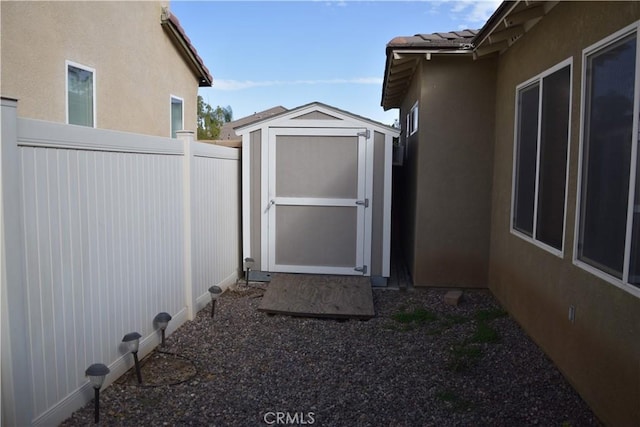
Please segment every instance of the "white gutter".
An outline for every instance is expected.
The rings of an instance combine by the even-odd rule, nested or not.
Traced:
[[[416,55],[424,55],[430,59],[431,54],[467,54],[472,53],[473,46],[470,44],[465,44],[465,46],[468,46],[468,49],[396,49],[392,50],[393,59],[397,60],[402,58],[403,54]]]

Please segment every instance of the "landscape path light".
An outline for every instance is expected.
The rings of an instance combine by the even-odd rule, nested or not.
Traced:
[[[139,347],[139,342],[141,335],[137,332],[132,332],[125,335],[122,340],[127,346],[128,351],[129,351],[133,354],[137,378],[139,384],[142,384],[142,379],[140,367],[138,357],[137,355]]]
[[[158,326],[161,330],[162,336],[161,346],[165,348],[165,330],[167,326],[169,321],[173,318],[172,317],[169,313],[164,312],[160,312],[155,316],[154,321]]]
[[[212,319],[214,316],[215,305],[217,298],[222,294],[222,290],[219,286],[213,285],[215,286],[211,286],[208,290],[210,292],[212,301],[211,316]]]
[[[255,262],[253,258],[248,257],[244,259],[244,269],[246,273],[245,274],[246,286],[248,286],[249,282],[249,273],[250,271],[253,267]]]
[[[89,377],[90,382],[94,389],[94,419],[95,423],[99,423],[99,393],[103,383],[106,375],[111,371],[106,365],[100,363],[90,365],[85,372],[85,375]]]

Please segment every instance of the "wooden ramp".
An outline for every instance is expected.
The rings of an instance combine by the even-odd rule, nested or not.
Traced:
[[[273,274],[258,310],[264,312],[309,317],[370,319],[375,315],[370,281],[368,277],[356,276],[337,276],[293,274]]]

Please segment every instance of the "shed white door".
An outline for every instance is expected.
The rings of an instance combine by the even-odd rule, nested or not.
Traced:
[[[327,129],[271,128],[269,132],[269,143],[268,198],[266,212],[268,219],[268,263],[270,271],[280,272],[360,275],[368,273],[364,267],[365,252],[369,250],[370,240],[365,237],[365,207],[368,203],[365,198],[366,144],[365,129]]]

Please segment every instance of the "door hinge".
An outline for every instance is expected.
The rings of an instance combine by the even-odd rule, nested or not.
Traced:
[[[364,206],[366,208],[370,207],[369,206],[369,202],[368,198],[363,199],[365,200],[359,200],[355,201],[355,204],[358,205]]]
[[[355,266],[354,271],[360,272],[364,275],[368,274],[367,273],[367,265],[360,267],[356,267]]]
[[[370,130],[368,129],[362,132],[358,132],[357,135],[358,136],[362,136],[369,140],[370,136]]]

